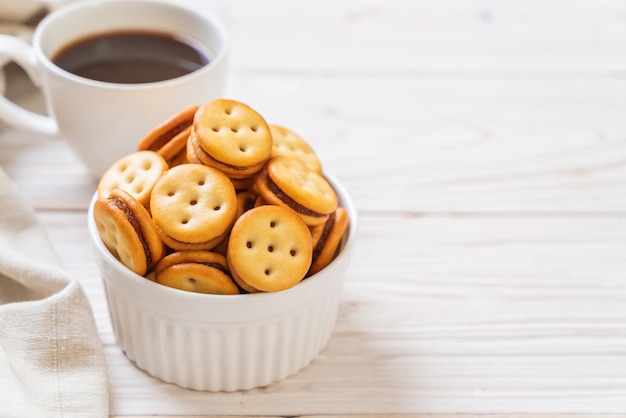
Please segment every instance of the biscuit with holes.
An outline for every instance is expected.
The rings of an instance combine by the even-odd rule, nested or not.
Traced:
[[[259,290],[254,288],[244,281],[239,277],[235,275],[231,275],[233,280],[241,290],[241,293],[257,293],[262,292]]]
[[[253,207],[254,207],[256,197],[253,193],[246,191],[242,191],[237,193],[237,208],[236,219],[238,218],[245,212]],[[219,242],[213,249],[213,251],[226,256],[228,241],[229,236],[227,235],[224,239]]]
[[[344,234],[349,224],[347,212],[344,208],[338,207],[329,217],[325,223],[311,227],[311,231],[313,243],[313,248],[312,263],[307,276],[312,275],[320,271],[327,266],[333,260],[338,249]]]
[[[208,251],[180,251],[168,255],[161,259],[155,269],[155,282],[170,287],[191,292],[226,295],[239,294],[239,289],[231,277],[226,259],[223,255]]]
[[[227,174],[231,180],[236,190],[243,190],[251,187],[254,183],[254,175],[256,171],[262,169],[262,164],[258,167],[237,169],[220,163],[210,157],[202,150],[196,137],[194,129],[192,128],[187,142],[186,151],[186,158],[189,163],[203,164],[215,168]],[[203,156],[201,160],[199,154]]]
[[[154,151],[162,155],[170,167],[176,165],[186,162],[186,146],[193,122],[194,115],[199,107],[198,105],[191,105],[168,119],[157,126],[144,137],[139,143],[137,149]]]
[[[213,168],[199,164],[182,164],[170,169],[161,176],[153,188],[150,201],[150,210],[154,221],[160,231],[162,239],[167,246],[177,251],[188,250],[210,250],[226,236],[235,218],[237,210],[237,200],[235,190],[229,178],[224,174]]]
[[[274,157],[267,163],[266,167],[256,178],[255,185],[259,194],[266,203],[278,205],[294,210],[308,225],[314,226],[325,222],[330,213],[334,212],[338,204],[338,196],[329,182],[320,174],[311,170],[300,161],[290,157]]]
[[[271,124],[269,126],[272,135],[273,143],[273,147],[272,156],[285,156],[295,158],[303,162],[310,169],[318,173],[322,173],[322,168],[321,163],[311,146],[302,138],[297,134],[291,130],[282,126]]]
[[[293,287],[304,278],[310,266],[312,258],[312,241],[309,229],[300,217],[291,210],[280,206],[270,205],[264,205],[247,211],[239,217],[232,228],[228,245],[227,258],[230,270],[233,278],[261,291],[280,291]]]
[[[93,214],[99,235],[104,244],[114,257],[135,273],[143,275],[152,270],[157,263],[165,255],[165,248],[161,240],[157,229],[145,207],[130,194],[121,189],[114,189],[107,197],[96,199]]]
[[[162,156],[153,151],[145,150],[129,154],[121,158],[110,166],[100,179],[97,189],[98,197],[103,198],[108,196],[113,189],[122,189],[126,191],[139,201],[142,205],[147,206],[149,203],[151,191],[157,181],[168,168],[168,164]]]
[[[271,156],[272,148],[272,138],[270,130],[265,120],[258,112],[243,103],[226,99],[217,99],[202,105],[194,115],[193,132],[191,143],[194,153],[204,164],[218,169],[234,179],[243,179],[248,178],[259,172]]]

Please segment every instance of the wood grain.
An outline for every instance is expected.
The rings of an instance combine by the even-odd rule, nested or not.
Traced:
[[[551,406],[567,404],[571,411],[594,413],[600,405],[611,411],[620,411],[626,398],[626,367],[622,367],[626,345],[626,316],[623,277],[626,265],[619,243],[626,242],[626,230],[618,227],[623,221],[610,218],[478,217],[431,217],[395,218],[387,216],[362,216],[354,264],[349,270],[336,329],[327,348],[313,364],[295,376],[269,388],[234,394],[193,392],[162,383],[135,369],[117,348],[106,314],[106,303],[98,276],[85,246],[84,213],[41,212],[41,218],[50,233],[57,250],[68,269],[76,271],[93,305],[110,368],[115,413],[129,416],[146,410],[165,414],[210,412],[217,414],[299,415],[303,414],[480,413],[493,412],[493,406],[504,402],[509,410],[523,412],[563,412]],[[383,242],[401,242],[405,245],[379,245]]]
[[[487,81],[472,83],[464,79],[440,81],[382,79],[332,80],[305,77],[296,94],[307,98],[307,112],[293,105],[293,83],[282,81],[281,77],[247,77],[239,77],[241,84],[231,95],[253,104],[270,121],[292,127],[313,145],[326,168],[346,184],[361,210],[419,213],[428,212],[493,212],[626,213],[626,127],[623,122],[626,105],[626,81],[589,80],[583,83],[576,81]],[[28,188],[28,197],[35,206],[51,208],[58,202],[76,208],[86,208],[90,192],[95,188],[86,171],[60,141],[52,141],[22,132],[7,132],[3,137],[4,152],[0,154],[0,163],[11,176]],[[361,96],[363,83],[370,85],[369,92],[373,97],[389,97],[384,101],[368,103]],[[329,102],[326,88],[341,97],[341,102]],[[270,92],[277,102],[267,102],[263,99]]]
[[[248,103],[273,123],[284,124],[302,135],[315,148],[325,167],[345,184],[357,204],[359,215],[358,243],[344,286],[338,321],[328,346],[312,364],[298,374],[270,387],[235,393],[192,392],[156,380],[135,367],[116,346],[103,290],[88,242],[85,211],[96,185],[64,142],[0,126],[0,164],[38,213],[64,266],[78,277],[91,303],[109,367],[113,417],[180,416],[397,416],[434,418],[469,417],[617,417],[626,414],[626,59],[626,3],[619,1],[510,0],[320,1],[304,5],[286,1],[217,0],[202,3],[222,18],[232,33],[231,75],[225,95]],[[39,93],[11,68],[7,95],[38,110],[44,109]]]

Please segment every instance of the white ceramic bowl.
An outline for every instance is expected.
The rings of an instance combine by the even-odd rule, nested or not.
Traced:
[[[88,226],[96,260],[102,275],[113,326],[117,342],[128,358],[140,368],[161,380],[191,389],[214,391],[233,391],[265,386],[294,374],[311,362],[327,344],[335,325],[344,275],[352,254],[356,235],[357,211],[346,189],[332,176],[327,175],[349,216],[350,224],[342,241],[340,253],[329,266],[290,289],[281,292],[232,295],[213,295],[193,293],[166,287],[133,273],[112,256],[100,240],[93,218],[93,199],[89,209]]]

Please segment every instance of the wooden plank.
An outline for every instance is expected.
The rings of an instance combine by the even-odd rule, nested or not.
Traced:
[[[624,213],[626,209],[626,123],[626,80],[587,79],[543,80],[485,80],[473,82],[469,79],[427,80],[384,78],[351,78],[256,76],[233,77],[228,95],[248,103],[264,115],[269,122],[291,127],[311,143],[328,170],[345,182],[360,210],[423,213],[439,212],[452,213],[478,212],[483,213]],[[17,131],[0,132],[0,164],[23,190],[29,201],[39,208],[85,208],[96,185],[64,143]],[[370,100],[362,100],[363,84],[368,85]]]
[[[430,75],[443,76],[473,73],[480,77],[486,74],[545,75],[576,71],[597,74],[616,72],[622,73],[626,68],[626,57],[622,52],[626,47],[626,31],[622,21],[626,5],[618,0],[594,1],[533,0],[520,3],[514,0],[498,1],[476,1],[450,0],[434,2],[425,0],[411,1],[349,1],[317,2],[306,7],[284,0],[267,1],[261,9],[251,0],[228,2],[223,0],[203,3],[222,18],[233,35],[232,66],[237,73],[281,73],[287,75],[297,72],[316,73],[371,74],[383,71],[401,76],[412,75]]]
[[[311,142],[328,169],[344,180],[361,210],[374,211],[451,212],[623,212],[626,207],[626,141],[626,124],[623,116],[626,109],[626,82],[619,80],[576,79],[572,80],[426,80],[387,78],[369,79],[310,77],[304,82],[300,77],[288,78],[241,76],[230,94],[256,106],[269,121],[290,126]],[[362,100],[364,83],[368,86],[368,100]]]
[[[268,388],[236,393],[206,393],[186,390],[155,380],[133,366],[114,343],[101,284],[91,258],[82,212],[39,212],[64,265],[78,276],[97,314],[96,318],[109,366],[114,415],[155,414],[229,414],[244,415],[474,413],[513,411],[520,413],[562,413],[566,404],[569,411],[626,413],[626,290],[623,279],[626,268],[626,231],[622,218],[601,217],[473,216],[440,216],[406,217],[391,215],[362,215],[353,263],[348,271],[338,321],[330,343],[314,363],[295,376]]]
[[[254,106],[272,123],[281,123],[296,130],[315,147],[326,168],[346,183],[361,213],[359,239],[344,288],[339,318],[329,345],[312,365],[293,377],[264,389],[229,394],[196,392],[160,382],[134,367],[116,346],[102,286],[88,243],[85,209],[96,185],[63,142],[0,127],[0,164],[38,213],[64,266],[79,279],[91,303],[109,367],[114,416],[182,415],[205,416],[343,416],[510,417],[531,414],[544,418],[626,416],[626,251],[626,55],[625,3],[620,0],[535,0],[353,1],[314,2],[305,7],[283,0],[259,3],[248,0],[203,0],[203,4],[223,17],[232,34],[232,74],[225,94]],[[43,103],[31,86],[9,79],[8,92],[39,111]]]
[[[381,414],[375,416],[379,418],[520,418],[520,414],[424,414]],[[562,414],[556,413],[554,414],[533,414],[531,418],[620,418],[626,416],[621,414]],[[192,418],[280,418],[279,416],[239,415],[224,415],[220,416],[212,415],[195,415],[187,417]],[[340,415],[332,414],[332,418],[360,418],[371,417],[371,415],[352,414]],[[329,415],[298,415],[298,418],[320,418],[329,417]],[[163,418],[179,418],[179,415],[172,415],[168,416],[158,415]],[[141,416],[133,415],[133,418],[148,418],[148,416]],[[120,415],[111,418],[122,418]]]
[[[375,415],[379,418],[519,418],[520,414],[482,414],[478,415],[474,414],[388,414],[384,415]],[[618,414],[557,414],[533,414],[531,418],[618,418],[623,417],[626,415]],[[187,417],[194,418],[262,418],[281,418],[278,416],[241,415],[225,415],[221,416],[211,415],[195,415]],[[371,417],[371,415],[355,415],[351,414],[343,415],[337,415],[333,414],[332,417],[337,418],[358,418]],[[299,418],[319,418],[328,417],[328,415],[298,415]],[[158,415],[163,418],[176,418],[181,417],[172,415],[168,416]],[[141,416],[133,415],[133,418],[148,418],[148,416]],[[122,418],[120,415],[111,418]]]

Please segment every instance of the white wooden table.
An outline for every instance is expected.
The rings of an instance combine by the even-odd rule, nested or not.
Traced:
[[[206,0],[206,6],[221,16],[232,34],[232,72],[226,95],[257,108],[270,122],[289,126],[313,144],[326,168],[342,180],[353,195],[360,213],[360,231],[355,256],[345,284],[338,322],[329,344],[314,363],[293,377],[264,389],[232,393],[206,393],[186,390],[155,380],[133,366],[115,344],[102,286],[87,240],[86,208],[95,184],[64,142],[0,127],[0,163],[37,211],[67,269],[78,276],[92,304],[109,367],[113,416],[299,415],[540,414],[626,414],[626,1],[579,0],[318,1],[314,2]],[[13,70],[9,71],[8,95],[36,109],[43,109],[38,92]]]

